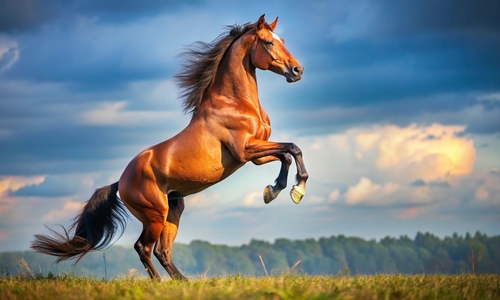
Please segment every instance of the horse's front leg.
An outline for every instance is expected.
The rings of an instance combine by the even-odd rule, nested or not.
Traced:
[[[269,156],[256,159],[252,161],[254,164],[259,165],[265,164],[272,161],[281,160],[281,166],[279,174],[275,181],[275,185],[268,185],[264,190],[263,196],[265,204],[269,203],[276,198],[279,194],[287,185],[287,180],[289,168],[292,162],[292,156],[288,153],[281,153],[275,156]]]
[[[287,153],[291,155],[295,160],[297,168],[296,180],[297,184],[292,187],[290,194],[293,201],[297,204],[300,202],[305,193],[306,183],[308,176],[302,156],[302,150],[293,143],[280,143],[254,139],[250,139],[245,143],[245,147],[241,158],[247,161],[252,161],[269,156],[274,156],[283,155]]]

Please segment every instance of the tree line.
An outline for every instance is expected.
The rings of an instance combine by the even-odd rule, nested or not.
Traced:
[[[417,233],[414,240],[405,235],[398,238],[386,237],[378,241],[340,235],[336,236],[302,240],[276,239],[273,243],[260,240],[251,240],[248,244],[239,246],[214,245],[204,241],[193,241],[188,244],[174,244],[173,255],[174,263],[186,274],[192,276],[221,276],[233,274],[239,274],[251,276],[278,275],[294,272],[316,275],[406,274],[426,274],[441,273],[452,274],[471,273],[482,274],[487,273],[500,274],[500,236],[489,236],[478,232],[473,235],[467,233],[464,237],[454,233],[451,237],[440,238],[430,233]],[[110,279],[115,277],[138,276],[146,275],[134,249],[118,246],[114,246],[102,252],[93,252],[84,257],[78,264],[74,265],[74,261],[53,264],[54,259],[49,256],[36,253],[32,251],[0,253],[0,275],[8,276],[21,274],[25,275],[48,274],[70,274]],[[158,263],[157,270],[164,270]]]

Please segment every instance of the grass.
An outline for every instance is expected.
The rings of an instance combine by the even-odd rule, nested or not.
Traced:
[[[500,299],[500,275],[387,275],[365,276],[314,276],[294,275],[258,277],[231,276],[206,279],[195,279],[188,282],[179,282],[168,280],[156,282],[144,278],[138,279],[131,278],[108,280],[102,280],[65,275],[56,277],[50,274],[45,276],[0,277],[0,299],[6,300],[15,299],[177,299]]]

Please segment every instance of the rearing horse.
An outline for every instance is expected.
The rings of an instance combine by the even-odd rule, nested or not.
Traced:
[[[265,203],[269,203],[286,187],[288,172],[293,156],[297,167],[296,182],[290,193],[292,200],[298,204],[305,193],[306,181],[308,177],[300,149],[294,143],[280,143],[268,141],[271,133],[270,121],[259,101],[255,69],[269,70],[285,77],[288,82],[295,82],[301,79],[303,68],[287,50],[282,39],[273,32],[279,19],[268,25],[263,14],[256,23],[230,27],[229,33],[221,36],[209,44],[200,42],[183,54],[188,58],[182,70],[176,77],[183,91],[184,109],[193,115],[188,126],[174,137],[144,150],[129,163],[117,183],[97,189],[71,227],[62,234],[52,231],[55,236],[36,235],[31,247],[37,251],[58,257],[56,262],[74,257],[80,259],[91,250],[101,250],[112,241],[115,233],[125,227],[126,211],[122,204],[143,223],[143,230],[134,247],[151,278],[160,280],[160,276],[151,259],[152,252],[173,279],[186,279],[172,262],[172,246],[177,233],[181,216],[184,209],[184,197],[201,191],[223,180],[250,161],[257,165],[280,160],[281,168],[275,184],[265,187],[263,196]],[[73,237],[67,232],[74,230]]]

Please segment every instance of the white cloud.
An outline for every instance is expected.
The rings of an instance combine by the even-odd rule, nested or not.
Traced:
[[[311,204],[317,205],[319,204],[323,204],[325,202],[325,198],[321,196],[316,195],[312,195],[310,194],[307,199],[307,202]]]
[[[303,148],[304,159],[311,177],[324,183],[352,186],[363,176],[382,183],[391,182],[404,185],[420,179],[426,182],[439,181],[455,182],[458,178],[469,175],[472,171],[476,160],[476,151],[473,138],[464,134],[465,126],[455,126],[438,124],[426,125],[412,124],[406,127],[391,125],[351,128],[342,133],[333,135],[301,137],[295,140],[298,146]]]
[[[241,204],[245,207],[262,207],[263,199],[263,192],[254,191],[252,192],[251,192],[244,197],[242,202]]]
[[[51,222],[66,221],[69,219],[73,219],[80,211],[83,207],[85,203],[83,202],[78,202],[67,199],[64,203],[63,207],[60,209],[51,210],[46,214],[42,216],[42,221],[47,222]]]
[[[189,206],[196,209],[201,209],[208,208],[211,204],[207,192],[200,192],[189,197]]]
[[[16,41],[7,38],[3,35],[0,35],[0,72],[9,69],[13,65],[19,60],[20,54],[18,44]]]
[[[475,162],[476,153],[473,141],[470,137],[459,135],[465,131],[465,126],[455,126],[436,124],[428,126],[413,124],[407,127],[400,127],[395,125],[375,126],[369,129],[359,129],[355,139],[359,151],[366,153],[375,149],[377,153],[376,167],[391,174],[393,180],[400,178],[410,181],[421,179],[426,181],[437,180],[446,180],[451,176],[467,175],[471,173]]]
[[[329,202],[335,202],[339,200],[340,195],[340,191],[338,190],[339,189],[335,190],[329,193],[329,194],[328,198]]]
[[[24,187],[32,185],[39,185],[45,181],[45,176],[30,176],[26,177],[22,176],[0,176],[0,215],[3,219],[10,214],[16,207],[18,197],[13,197],[8,194],[14,192]]]
[[[397,204],[408,204],[417,205],[428,204],[434,201],[440,201],[441,197],[437,194],[432,195],[432,189],[428,186],[420,186],[402,185],[392,182],[388,182],[381,184],[374,183],[369,178],[361,177],[359,181],[352,186],[350,186],[344,194],[339,197],[349,205],[359,205],[361,204],[375,206],[389,206]]]
[[[97,108],[84,112],[81,116],[81,120],[84,124],[91,125],[122,125],[145,124],[143,123],[150,124],[156,122],[160,122],[166,119],[171,119],[180,116],[180,114],[176,112],[164,111],[129,111],[125,110],[127,103],[126,101],[119,101],[115,102],[101,102]]]
[[[0,176],[0,199],[7,196],[8,192],[14,192],[24,187],[32,185],[39,185],[45,181],[46,176]]]
[[[490,94],[485,94],[478,97],[477,98],[478,101],[485,101],[496,102],[500,102],[500,93],[492,93]]]
[[[495,170],[487,172],[483,172],[480,177],[480,185],[476,187],[475,194],[475,199],[482,203],[490,203],[496,205],[500,205],[500,172]]]
[[[362,203],[381,204],[385,204],[389,198],[389,196],[395,192],[399,189],[399,185],[390,182],[383,185],[373,183],[370,179],[365,177],[361,177],[358,183],[354,186],[350,187],[345,194],[346,203],[350,205],[354,205]]]
[[[329,186],[328,191],[324,191],[328,203],[345,203],[351,205],[364,204],[368,205],[387,206],[398,204],[424,205],[448,201],[446,195],[453,187],[457,188],[460,182],[471,176],[476,158],[476,151],[472,137],[464,134],[465,126],[436,124],[428,125],[411,124],[405,127],[389,124],[390,125],[351,128],[340,134],[323,136],[305,137],[296,140],[298,145],[303,147],[304,158],[312,181],[321,182],[323,186]],[[416,215],[423,210],[409,210],[400,216],[405,219]],[[423,180],[423,185],[411,185],[417,180]],[[331,186],[345,187],[345,193],[338,188],[332,188]],[[489,193],[491,186],[483,190]],[[446,184],[454,185],[446,187]]]

